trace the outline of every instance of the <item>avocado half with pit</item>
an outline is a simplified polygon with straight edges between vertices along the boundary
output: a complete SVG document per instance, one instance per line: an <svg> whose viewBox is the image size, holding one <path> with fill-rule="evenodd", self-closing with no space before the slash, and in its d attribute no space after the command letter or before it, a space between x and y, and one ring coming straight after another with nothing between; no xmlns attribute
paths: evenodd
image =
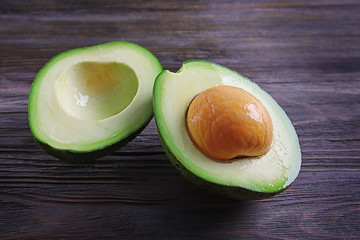
<svg viewBox="0 0 360 240"><path fill-rule="evenodd" d="M244 200L265 198L270 197L286 189L295 179L300 171L301 159L301 153L298 138L291 122L283 110L273 98L252 81L225 67L207 61L189 61L184 63L180 70L176 74L169 71L163 71L156 79L154 87L154 113L160 139L164 149L170 160L181 173L196 185L221 195ZM201 93L216 89L222 86L227 86L224 90L246 92L244 96L249 96L262 104L270 118L269 126L271 134L265 133L260 129L252 129L259 119L259 113L252 111L256 103L244 105L245 116L237 113L233 116L227 116L223 118L217 116L211 121L203 115L192 116L193 121L198 121L205 124L196 130L205 132L198 143L191 134L188 119L190 106ZM219 151L218 146L225 145L235 149L230 143L217 142L216 136L222 137L227 134L233 136L232 129L237 129L241 132L251 132L246 136L236 136L239 142L244 141L244 146L238 146L246 152L247 148L251 148L251 151L243 156L230 156L228 160L215 156ZM223 93L219 92L214 99L210 99L208 94L203 98L204 102L198 104L190 111L197 111L201 114L217 114L216 111L223 112L230 108L233 100L227 100ZM263 139L259 134L267 134L268 141L264 141L265 146L258 150L254 150L260 143L251 144L252 139ZM228 128L232 121L238 121L245 121L244 124L233 128ZM203 145L207 138L211 138L211 132L216 132L210 140L209 150L204 149ZM217 108L212 103L217 99L225 99L222 106ZM222 122L219 129L215 129L216 122ZM222 132L221 127L231 132ZM259 155L251 153L255 151L259 151ZM253 121L249 126L246 121ZM209 110L204 110L204 105ZM210 151L209 156L205 151Z"/></svg>
<svg viewBox="0 0 360 240"><path fill-rule="evenodd" d="M62 160L73 162L86 162L107 155L123 146L137 136L146 126L152 117L152 91L155 78L162 70L162 66L154 55L143 47L133 43L121 41L115 41L89 47L75 49L61 53L50 60L38 73L32 85L29 98L29 120L30 128L35 139L46 152Z"/></svg>

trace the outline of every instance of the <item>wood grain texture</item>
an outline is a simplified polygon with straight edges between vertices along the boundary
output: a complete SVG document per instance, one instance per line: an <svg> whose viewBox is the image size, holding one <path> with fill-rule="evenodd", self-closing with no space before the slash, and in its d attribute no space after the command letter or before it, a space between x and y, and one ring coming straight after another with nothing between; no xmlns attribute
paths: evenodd
<svg viewBox="0 0 360 240"><path fill-rule="evenodd" d="M360 239L360 13L360 2L355 0L275 1L194 1L77 1L14 0L0 2L0 239L312 239ZM222 64L252 79L273 96L288 114L297 131L302 148L303 162L299 176L290 188L272 199L242 202L221 198L199 190L184 179L167 160L159 141L153 120L139 137L117 152L91 164L66 164L46 155L33 141L28 125L27 112L28 95L32 81L39 70L49 59L62 51L113 40L123 40L135 42L147 48L157 56L165 69L176 71L185 60L202 59Z"/></svg>

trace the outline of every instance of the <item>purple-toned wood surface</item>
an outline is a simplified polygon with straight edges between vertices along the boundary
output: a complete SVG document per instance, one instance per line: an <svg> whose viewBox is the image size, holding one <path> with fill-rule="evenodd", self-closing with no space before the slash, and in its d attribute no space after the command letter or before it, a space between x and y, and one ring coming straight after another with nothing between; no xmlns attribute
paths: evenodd
<svg viewBox="0 0 360 240"><path fill-rule="evenodd" d="M351 0L279 1L106 1L36 1L2 0L0 4L0 239L265 239L360 239L360 1ZM113 40L123 40L135 42L147 48L157 56L165 69L177 71L185 60L202 59L224 65L252 79L275 98L288 114L296 129L301 143L303 158L302 169L297 179L289 189L271 199L245 202L226 199L199 190L184 179L169 162L160 144L153 120L141 135L122 149L91 164L66 164L46 155L33 140L28 126L27 109L29 90L35 75L50 58L65 50Z"/></svg>

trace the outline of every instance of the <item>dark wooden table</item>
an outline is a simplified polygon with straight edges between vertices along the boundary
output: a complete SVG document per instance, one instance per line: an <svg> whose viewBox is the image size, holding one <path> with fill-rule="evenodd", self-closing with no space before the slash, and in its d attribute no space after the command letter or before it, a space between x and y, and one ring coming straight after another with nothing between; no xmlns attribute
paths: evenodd
<svg viewBox="0 0 360 240"><path fill-rule="evenodd" d="M0 5L0 239L11 239L227 239L360 239L360 1L351 0L307 1L205 1L71 1L35 1L1 0ZM199 190L184 179L169 162L160 144L153 120L141 135L122 149L91 164L67 164L45 154L34 142L28 126L27 108L30 86L38 70L52 57L65 50L114 40L127 40L143 45L157 56L165 69L176 71L185 60L202 59L219 63L235 70L250 78L271 94L287 112L297 131L301 144L303 157L302 169L297 179L289 189L272 199L241 202L218 197Z"/></svg>

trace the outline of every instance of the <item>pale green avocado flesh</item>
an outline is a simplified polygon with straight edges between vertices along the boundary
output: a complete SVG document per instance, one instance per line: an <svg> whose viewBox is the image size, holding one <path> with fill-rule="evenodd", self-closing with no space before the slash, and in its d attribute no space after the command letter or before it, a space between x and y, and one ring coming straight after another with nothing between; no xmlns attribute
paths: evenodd
<svg viewBox="0 0 360 240"><path fill-rule="evenodd" d="M225 67L207 61L187 61L177 73L163 71L156 79L154 87L154 112L160 138L166 153L174 165L190 180L199 186L220 194L240 199L256 199L269 197L286 189L295 179L300 171L301 159L301 153L298 139L294 127L283 110L273 98L252 81ZM196 95L209 88L222 85L226 85L238 87L247 91L260 100L270 114L273 124L273 138L271 149L264 156L244 158L240 160L226 163L215 161L207 157L198 150L191 140L186 130L185 117L188 105Z"/></svg>
<svg viewBox="0 0 360 240"><path fill-rule="evenodd" d="M75 49L59 54L49 61L38 73L32 85L29 100L29 119L30 127L35 139L44 150L59 159L76 162L88 161L107 155L132 140L145 127L152 117L152 91L155 78L163 70L156 57L143 47L130 42L116 41L84 48Z"/></svg>

